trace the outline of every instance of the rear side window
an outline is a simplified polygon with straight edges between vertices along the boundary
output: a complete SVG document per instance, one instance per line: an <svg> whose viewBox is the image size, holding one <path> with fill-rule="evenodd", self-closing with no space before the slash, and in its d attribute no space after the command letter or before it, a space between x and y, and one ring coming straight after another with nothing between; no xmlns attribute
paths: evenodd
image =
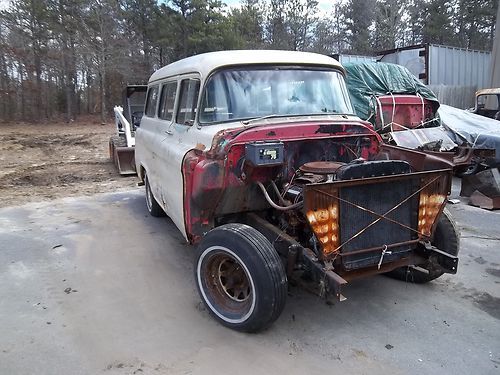
<svg viewBox="0 0 500 375"><path fill-rule="evenodd" d="M155 115L155 111L158 99L158 85L149 88L147 96L147 100L145 110L145 115L149 117L154 117Z"/></svg>
<svg viewBox="0 0 500 375"><path fill-rule="evenodd" d="M195 118L196 114L196 109L198 96L200 85L200 81L196 79L186 79L181 82L180 93L180 102L177 114L177 122L181 124L191 125Z"/></svg>
<svg viewBox="0 0 500 375"><path fill-rule="evenodd" d="M177 88L177 82L170 82L163 85L161 95L159 113L159 118L166 120L172 120L173 116L175 100Z"/></svg>

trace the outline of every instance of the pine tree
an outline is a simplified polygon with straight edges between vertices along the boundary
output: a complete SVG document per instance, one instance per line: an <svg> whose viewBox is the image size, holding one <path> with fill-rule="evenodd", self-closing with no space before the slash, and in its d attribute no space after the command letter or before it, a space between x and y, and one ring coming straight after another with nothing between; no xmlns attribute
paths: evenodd
<svg viewBox="0 0 500 375"><path fill-rule="evenodd" d="M375 0L349 0L346 6L346 21L349 34L350 53L361 54L369 54L372 50L370 44L370 29L374 20Z"/></svg>
<svg viewBox="0 0 500 375"><path fill-rule="evenodd" d="M425 7L425 15L422 32L422 41L425 43L431 43L447 45L456 45L456 35L453 26L453 10L451 1L447 0L430 0Z"/></svg>
<svg viewBox="0 0 500 375"><path fill-rule="evenodd" d="M263 7L259 0L244 0L239 8L236 8L231 11L229 18L233 28L237 36L237 43L238 47L251 49L256 48L262 48L264 41L263 18L264 20Z"/></svg>
<svg viewBox="0 0 500 375"><path fill-rule="evenodd" d="M378 0L376 3L374 29L372 37L372 48L376 51L394 49L399 43L402 38L403 33L402 26L402 16L406 11L406 2L402 0Z"/></svg>

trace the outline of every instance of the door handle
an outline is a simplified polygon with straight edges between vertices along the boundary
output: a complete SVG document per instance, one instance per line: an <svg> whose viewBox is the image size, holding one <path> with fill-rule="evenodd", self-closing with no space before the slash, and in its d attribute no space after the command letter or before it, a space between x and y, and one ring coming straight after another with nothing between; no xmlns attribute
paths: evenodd
<svg viewBox="0 0 500 375"><path fill-rule="evenodd" d="M164 132L169 135L173 135L173 131L169 129L165 131Z"/></svg>

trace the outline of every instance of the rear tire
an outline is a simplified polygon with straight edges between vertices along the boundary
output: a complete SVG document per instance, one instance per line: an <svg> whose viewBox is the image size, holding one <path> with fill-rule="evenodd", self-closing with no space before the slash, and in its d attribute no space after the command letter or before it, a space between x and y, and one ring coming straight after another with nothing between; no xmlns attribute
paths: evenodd
<svg viewBox="0 0 500 375"><path fill-rule="evenodd" d="M459 247L459 232L453 219L450 213L446 208L439 219L433 239L430 243L439 249L452 255L458 255ZM387 276L400 280L421 284L429 282L443 275L443 272L426 273L410 266L406 267L402 267L386 273Z"/></svg>
<svg viewBox="0 0 500 375"><path fill-rule="evenodd" d="M161 217L165 216L165 213L163 209L158 203L152 193L147 174L145 174L144 179L145 187L146 201L146 205L149 213L154 217Z"/></svg>
<svg viewBox="0 0 500 375"><path fill-rule="evenodd" d="M241 224L226 224L212 230L205 235L198 248L198 253L195 263L195 276L197 288L204 303L208 310L220 323L232 329L245 332L256 332L264 329L277 319L284 308L287 292L287 278L281 259L269 241L257 230L247 225Z"/></svg>

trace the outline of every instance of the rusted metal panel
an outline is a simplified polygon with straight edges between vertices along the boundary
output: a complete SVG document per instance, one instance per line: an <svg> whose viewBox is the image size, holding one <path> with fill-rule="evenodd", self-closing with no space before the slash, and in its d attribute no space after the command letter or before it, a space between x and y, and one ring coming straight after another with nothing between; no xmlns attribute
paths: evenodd
<svg viewBox="0 0 500 375"><path fill-rule="evenodd" d="M473 175L468 175L463 177L461 183L461 188L460 195L466 197L471 196L474 191L478 190L483 194L491 197L500 195L500 174L498 168L493 168L483 171L479 172Z"/></svg>
<svg viewBox="0 0 500 375"><path fill-rule="evenodd" d="M433 103L416 95L396 95L385 95L377 97L377 110L375 120L375 129L382 130L387 127L390 127L391 131L397 131L415 128L421 126L425 122L431 121L434 117Z"/></svg>
<svg viewBox="0 0 500 375"><path fill-rule="evenodd" d="M500 195L491 197L487 196L476 190L472 194L470 198L470 201L471 205L477 206L481 208L491 210L496 209L500 209Z"/></svg>
<svg viewBox="0 0 500 375"><path fill-rule="evenodd" d="M470 175L462 177L462 183L460 196L470 196L470 203L475 206L488 209L496 209L500 208L500 174L497 168L493 168L478 173L474 175Z"/></svg>
<svg viewBox="0 0 500 375"><path fill-rule="evenodd" d="M371 160L378 154L381 141L379 136L368 123L344 119L336 121L292 122L254 127L249 126L220 132L215 136L210 150L193 149L185 157L183 163L184 195L184 216L186 232L190 242L195 243L201 239L204 233L213 228L215 217L225 215L265 209L269 207L253 182L257 181L264 182L275 179L279 173L290 179L303 162L304 155L320 152L335 154L335 159L346 162L358 157ZM287 158L285 164L276 166L256 167L245 162L245 143L260 141L274 141L278 139L283 142ZM353 150L359 154L353 155Z"/></svg>
<svg viewBox="0 0 500 375"><path fill-rule="evenodd" d="M338 189L333 183L319 185L318 184L306 185L304 192L304 210L306 217L318 240L322 249L321 253L322 259L328 259L334 257L339 251L340 238L339 231L340 219Z"/></svg>
<svg viewBox="0 0 500 375"><path fill-rule="evenodd" d="M443 155L435 153L429 153L386 144L380 146L380 152L378 156L379 159L392 160L403 160L409 162L415 171L440 170L448 169L452 170L453 166L453 162L447 159L446 155ZM451 190L451 178L450 180L450 192Z"/></svg>

